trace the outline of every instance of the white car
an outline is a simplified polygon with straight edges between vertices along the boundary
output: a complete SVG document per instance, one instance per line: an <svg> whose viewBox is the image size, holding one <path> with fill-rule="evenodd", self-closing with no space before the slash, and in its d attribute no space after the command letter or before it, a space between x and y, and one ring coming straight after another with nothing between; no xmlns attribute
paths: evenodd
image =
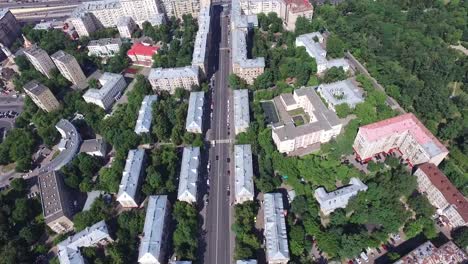
<svg viewBox="0 0 468 264"><path fill-rule="evenodd" d="M210 160L207 165L207 170L210 171L211 164Z"/></svg>
<svg viewBox="0 0 468 264"><path fill-rule="evenodd" d="M207 179L207 184L209 187L209 179Z"/></svg>
<svg viewBox="0 0 468 264"><path fill-rule="evenodd" d="M367 255L365 254L367 253L361 252L360 257L366 262L370 261L369 260Z"/></svg>

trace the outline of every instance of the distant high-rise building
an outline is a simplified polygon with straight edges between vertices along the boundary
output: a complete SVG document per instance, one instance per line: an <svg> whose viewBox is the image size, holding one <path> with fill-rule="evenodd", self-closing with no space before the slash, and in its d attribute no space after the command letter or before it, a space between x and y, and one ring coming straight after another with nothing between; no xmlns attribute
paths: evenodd
<svg viewBox="0 0 468 264"><path fill-rule="evenodd" d="M131 38L132 33L136 30L137 26L134 21L132 17L128 16L124 16L119 19L117 23L117 28L119 32L120 37L123 38Z"/></svg>
<svg viewBox="0 0 468 264"><path fill-rule="evenodd" d="M86 77L76 59L71 55L62 51L58 51L51 56L53 61L61 73L64 77L75 85L86 80Z"/></svg>
<svg viewBox="0 0 468 264"><path fill-rule="evenodd" d="M8 8L2 8L4 9L0 9L0 43L9 48L16 40L21 34L21 27L15 17Z"/></svg>
<svg viewBox="0 0 468 264"><path fill-rule="evenodd" d="M40 72L48 78L50 79L51 77L51 71L57 68L56 67L55 65L47 53L47 52L41 49L36 45L32 45L32 46L24 50L24 53L28 59L35 68L36 70Z"/></svg>
<svg viewBox="0 0 468 264"><path fill-rule="evenodd" d="M174 16L178 18L182 18L183 15L190 14L194 17L198 17L200 10L200 0L161 0L162 5L165 12L168 17ZM204 4L206 4L207 0L203 0Z"/></svg>
<svg viewBox="0 0 468 264"><path fill-rule="evenodd" d="M38 107L47 112L50 112L56 110L60 107L60 104L55 97L48 87L41 84L38 81L34 80L29 82L23 87L25 92L33 101Z"/></svg>

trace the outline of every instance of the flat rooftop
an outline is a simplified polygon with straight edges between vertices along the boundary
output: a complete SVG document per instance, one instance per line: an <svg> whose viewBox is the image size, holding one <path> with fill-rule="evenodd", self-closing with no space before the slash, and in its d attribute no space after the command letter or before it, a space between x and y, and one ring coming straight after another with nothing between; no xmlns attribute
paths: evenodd
<svg viewBox="0 0 468 264"><path fill-rule="evenodd" d="M141 175L142 167L145 155L145 151L142 149L133 149L129 150L122 178L119 187L118 197L125 193L134 199L136 195L139 179Z"/></svg>
<svg viewBox="0 0 468 264"><path fill-rule="evenodd" d="M189 107L187 113L186 124L186 128L188 129L193 127L194 128L198 128L202 129L204 98L204 92L191 92L190 94L189 103Z"/></svg>
<svg viewBox="0 0 468 264"><path fill-rule="evenodd" d="M120 46L122 43L122 42L120 38L104 38L96 40L91 40L88 44L87 46L99 46L114 45L116 44Z"/></svg>
<svg viewBox="0 0 468 264"><path fill-rule="evenodd" d="M48 90L49 90L48 88L40 83L36 80L33 80L25 84L23 88L29 92L37 96L41 95L43 93Z"/></svg>
<svg viewBox="0 0 468 264"><path fill-rule="evenodd" d="M358 87L357 83L352 79L344 80L327 84L321 84L318 88L319 93L324 97L326 101L334 106L345 103L349 105L349 107L354 108L358 103L365 102L362 94L362 90Z"/></svg>
<svg viewBox="0 0 468 264"><path fill-rule="evenodd" d="M177 78L198 77L198 66L185 66L187 67L169 68L152 68L150 71L148 79L172 79Z"/></svg>
<svg viewBox="0 0 468 264"><path fill-rule="evenodd" d="M51 56L51 58L57 60L61 62L66 63L73 61L75 58L71 55L61 50L59 50Z"/></svg>
<svg viewBox="0 0 468 264"><path fill-rule="evenodd" d="M234 123L235 127L240 127L249 126L250 120L249 105L249 101L248 90L246 89L242 89L240 90L234 90L233 94L234 98Z"/></svg>
<svg viewBox="0 0 468 264"><path fill-rule="evenodd" d="M51 171L38 176L38 182L44 218L46 223L53 221L65 215L64 211L68 211L67 210L66 206L72 206L66 204L64 198L65 194L63 192L67 190L62 189L63 185L61 176L55 171Z"/></svg>

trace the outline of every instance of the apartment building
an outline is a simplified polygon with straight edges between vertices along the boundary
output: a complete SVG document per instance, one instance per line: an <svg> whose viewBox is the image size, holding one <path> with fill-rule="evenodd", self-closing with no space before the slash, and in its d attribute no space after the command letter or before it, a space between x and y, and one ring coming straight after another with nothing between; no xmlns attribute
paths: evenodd
<svg viewBox="0 0 468 264"><path fill-rule="evenodd" d="M437 208L437 213L442 216L445 221L453 228L463 226L467 226L468 220L468 200L463 195L450 181L438 167L430 163L424 163L418 167L414 174L417 178L419 192L425 195L433 206Z"/></svg>
<svg viewBox="0 0 468 264"><path fill-rule="evenodd" d="M327 84L322 84L317 87L317 91L327 104L329 109L336 111L335 108L338 105L342 104L346 104L353 109L358 104L364 102L363 92L358 86L354 79L347 79L345 80L339 81Z"/></svg>
<svg viewBox="0 0 468 264"><path fill-rule="evenodd" d="M317 73L322 74L332 67L341 68L346 72L350 69L350 65L346 59L342 58L335 59L329 60L326 57L327 53L325 47L325 40L320 32L311 32L313 33L304 34L297 37L295 43L297 47L305 47L306 51L310 57L315 58L317 66Z"/></svg>
<svg viewBox="0 0 468 264"><path fill-rule="evenodd" d="M452 241L446 243L437 248L431 241L427 241L394 263L395 264L413 264L417 263L426 264L447 264L464 263L468 258L468 256L464 250L455 245Z"/></svg>
<svg viewBox="0 0 468 264"><path fill-rule="evenodd" d="M86 37L91 36L89 35L97 30L97 26L94 22L93 15L89 13L80 12L76 10L71 14L70 18L70 22L73 26L79 37Z"/></svg>
<svg viewBox="0 0 468 264"><path fill-rule="evenodd" d="M254 197L253 167L252 164L252 154L251 145L234 145L235 179L235 202L238 204L248 201L253 201Z"/></svg>
<svg viewBox="0 0 468 264"><path fill-rule="evenodd" d="M239 0L232 0L231 9L231 37L232 65L233 73L245 80L248 84L252 84L256 78L264 72L265 64L264 58L256 58L252 59L247 57L247 42L248 32L254 27L258 26L258 21L256 15L244 15Z"/></svg>
<svg viewBox="0 0 468 264"><path fill-rule="evenodd" d="M314 193L314 197L320 205L321 212L325 215L328 215L338 208L346 208L347 205L350 199L359 193L357 192L366 191L368 187L358 178L351 178L349 185L340 188L332 192L328 192L322 187L317 188Z"/></svg>
<svg viewBox="0 0 468 264"><path fill-rule="evenodd" d="M136 43L132 45L131 49L127 51L127 56L131 59L133 64L136 65L147 67L151 67L153 64L153 55L158 53L159 47L150 45L145 43Z"/></svg>
<svg viewBox="0 0 468 264"><path fill-rule="evenodd" d="M56 233L64 233L73 230L74 224L72 221L73 212L72 208L73 208L67 193L66 187L64 184L62 176L56 171L52 171L38 175L38 183L44 219L46 224Z"/></svg>
<svg viewBox="0 0 468 264"><path fill-rule="evenodd" d="M61 152L53 158L43 169L46 170L55 170L57 171L71 162L79 150L81 142L81 137L76 128L71 122L66 119L62 119L54 126L60 134L62 136L57 148Z"/></svg>
<svg viewBox="0 0 468 264"><path fill-rule="evenodd" d="M153 90L158 91L167 91L174 95L176 88L182 88L186 90L191 90L193 86L200 86L199 71L198 67L186 66L187 67L171 68L164 69L162 68L152 68L148 78L152 86Z"/></svg>
<svg viewBox="0 0 468 264"><path fill-rule="evenodd" d="M187 112L186 125L186 130L191 133L196 133L201 134L203 130L203 110L204 102L204 92L191 92L190 94L189 103L189 107Z"/></svg>
<svg viewBox="0 0 468 264"><path fill-rule="evenodd" d="M117 28L119 32L119 36L122 38L131 38L133 33L137 28L137 26L135 22L132 17L128 16L126 16L119 18L119 20L117 22Z"/></svg>
<svg viewBox="0 0 468 264"><path fill-rule="evenodd" d="M370 161L376 155L382 153L391 153L396 151L401 154L401 158L407 161L410 166L418 165L426 162L438 165L449 153L446 147L419 121L415 115L411 113L407 113L402 115L384 120L360 127L354 142L353 146L357 159L363 162Z"/></svg>
<svg viewBox="0 0 468 264"><path fill-rule="evenodd" d="M135 130L134 130L136 134L140 135L144 133L149 133L151 128L152 119L153 105L157 100L158 99L157 95L147 95L143 100L139 111L138 118L136 123Z"/></svg>
<svg viewBox="0 0 468 264"><path fill-rule="evenodd" d="M280 122L272 125L272 138L276 145L279 152L294 156L299 156L308 154L319 149L321 144L328 142L333 138L340 134L342 128L342 124L335 112L327 108L323 103L315 91L313 87L304 87L299 89L294 90L293 94L283 94L274 98L274 103L279 114Z"/></svg>
<svg viewBox="0 0 468 264"><path fill-rule="evenodd" d="M121 204L121 206L126 208L131 207L139 207L137 202L138 198L137 190L141 181L141 177L145 170L142 168L145 161L145 151L142 149L133 149L129 150L124 170L116 200Z"/></svg>
<svg viewBox="0 0 468 264"><path fill-rule="evenodd" d="M312 4L307 0L240 0L240 5L243 12L247 15L256 15L260 13L268 14L269 13L276 13L283 21L285 28L290 31L294 31L296 22L298 17L304 17L310 20L312 19L314 11Z"/></svg>
<svg viewBox="0 0 468 264"><path fill-rule="evenodd" d="M106 224L104 220L88 227L72 236L68 237L57 245L58 252L57 253L60 264L82 264L86 263L85 260L80 251L81 248L86 247L93 247L104 246L108 244L114 242L110 235Z"/></svg>
<svg viewBox="0 0 468 264"><path fill-rule="evenodd" d="M140 245L139 247L138 262L142 264L157 264L166 263L166 250L169 245L168 240L168 225L169 205L168 200L166 195L155 195L149 197L147 206L143 232Z"/></svg>
<svg viewBox="0 0 468 264"><path fill-rule="evenodd" d="M60 72L64 77L75 85L81 82L86 81L86 77L76 59L71 55L60 50L55 53L51 56L52 60L55 64Z"/></svg>
<svg viewBox="0 0 468 264"><path fill-rule="evenodd" d="M233 94L234 100L234 121L235 133L236 135L243 132L247 132L250 123L249 102L249 97L247 89L242 89L240 90L234 90Z"/></svg>
<svg viewBox="0 0 468 264"><path fill-rule="evenodd" d="M17 21L15 17L8 8L0 8L0 44L1 44L8 48L12 46L12 45L21 34L21 27L18 21Z"/></svg>
<svg viewBox="0 0 468 264"><path fill-rule="evenodd" d="M38 107L47 112L51 112L60 108L60 104L49 88L41 84L38 81L34 80L27 83L23 88L25 92L32 100Z"/></svg>
<svg viewBox="0 0 468 264"><path fill-rule="evenodd" d="M177 199L189 203L196 203L197 199L197 189L198 177L200 161L200 147L184 147L181 166L179 181L178 194Z"/></svg>
<svg viewBox="0 0 468 264"><path fill-rule="evenodd" d="M206 76L207 72L207 65L208 55L207 57L208 42L207 42L210 31L210 23L211 19L210 14L210 7L206 6L201 9L200 14L198 18L198 29L194 45L194 49L192 57L192 66L196 66L200 68L201 74Z"/></svg>
<svg viewBox="0 0 468 264"><path fill-rule="evenodd" d="M99 1L82 2L73 12L71 16L71 22L76 29L80 37L87 36L98 28L105 27L114 27L118 25L120 18L125 17L131 17L137 24L142 25L144 21L147 21L160 14L157 0L103 0Z"/></svg>
<svg viewBox="0 0 468 264"><path fill-rule="evenodd" d="M264 196L264 235L266 243L266 260L268 264L287 264L290 258L289 253L287 231L285 221L286 212L283 207L283 199L281 193L266 193Z"/></svg>
<svg viewBox="0 0 468 264"><path fill-rule="evenodd" d="M120 38L103 38L105 39L92 40L89 42L87 47L88 49L88 56L109 57L113 56L119 52L122 44L122 42Z"/></svg>
<svg viewBox="0 0 468 264"><path fill-rule="evenodd" d="M174 16L177 18L182 19L182 16L186 14L190 14L194 17L198 17L200 10L200 6L201 8L200 2L208 2L205 0L206 1L194 0L161 0L161 3L164 10L167 16L170 17Z"/></svg>
<svg viewBox="0 0 468 264"><path fill-rule="evenodd" d="M36 70L40 72L48 78L50 79L51 77L51 71L55 69L56 69L55 65L47 53L47 52L41 49L36 45L32 45L32 46L24 50L24 53Z"/></svg>
<svg viewBox="0 0 468 264"><path fill-rule="evenodd" d="M105 72L99 79L100 89L91 88L83 95L83 99L88 103L91 103L97 105L107 111L119 97L127 85L124 77L120 74Z"/></svg>

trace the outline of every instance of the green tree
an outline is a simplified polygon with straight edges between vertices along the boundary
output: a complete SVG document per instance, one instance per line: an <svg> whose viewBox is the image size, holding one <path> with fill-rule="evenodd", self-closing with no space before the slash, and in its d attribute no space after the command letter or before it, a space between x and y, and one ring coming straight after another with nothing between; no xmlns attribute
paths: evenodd
<svg viewBox="0 0 468 264"><path fill-rule="evenodd" d="M330 58L339 58L343 57L344 49L345 47L343 42L338 35L334 34L332 34L328 37L327 42L326 48L327 50L327 56Z"/></svg>

